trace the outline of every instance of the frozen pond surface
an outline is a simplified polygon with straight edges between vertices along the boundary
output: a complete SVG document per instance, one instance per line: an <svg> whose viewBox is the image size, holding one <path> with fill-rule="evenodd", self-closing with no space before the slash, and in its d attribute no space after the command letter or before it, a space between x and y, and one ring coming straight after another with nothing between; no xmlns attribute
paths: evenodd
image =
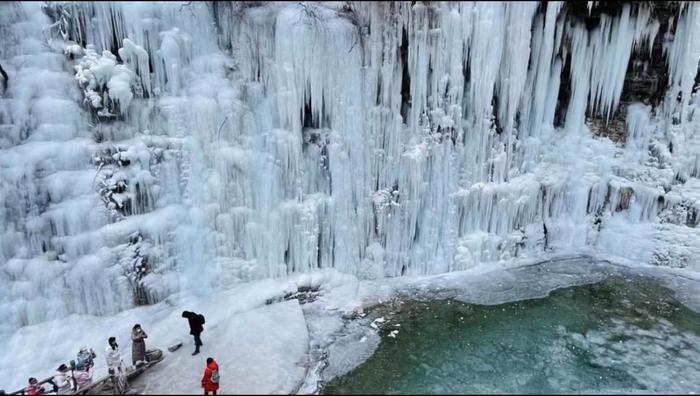
<svg viewBox="0 0 700 396"><path fill-rule="evenodd" d="M467 300L464 290L440 301L424 299L393 302L389 313L383 316L375 315L374 325L380 327L382 341L369 359L348 374L331 380L322 391L327 394L394 393L601 393L616 392L692 393L700 388L700 315L679 302L673 292L659 283L680 282L682 278L651 277L613 269L593 283L554 290L547 297L537 296L543 283L556 277L549 276L529 285L536 298L488 305L461 302L456 299ZM551 271L552 266L543 265L515 270L525 277ZM597 270L595 265L582 267L590 276ZM502 294L512 289L504 282Z"/></svg>

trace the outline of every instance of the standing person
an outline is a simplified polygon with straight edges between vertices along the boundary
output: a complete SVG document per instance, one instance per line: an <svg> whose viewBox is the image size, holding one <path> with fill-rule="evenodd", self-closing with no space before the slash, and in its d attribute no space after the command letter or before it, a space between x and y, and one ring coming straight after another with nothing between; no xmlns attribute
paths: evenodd
<svg viewBox="0 0 700 396"><path fill-rule="evenodd" d="M188 319L190 330L190 334L194 336L194 340L196 349L192 354L193 356L199 354L199 347L203 344L200 338L200 335L203 330L203 326L205 323L205 319L203 315L194 312L188 311L182 311L182 317Z"/></svg>
<svg viewBox="0 0 700 396"><path fill-rule="evenodd" d="M210 391L214 395L216 395L219 388L219 381L220 377L218 364L213 358L209 357L206 361L207 364L205 368L203 376L201 382L204 389L204 394L208 395Z"/></svg>
<svg viewBox="0 0 700 396"><path fill-rule="evenodd" d="M94 364L94 358L96 357L96 353L90 348L84 346L80 348L77 356L75 368L77 369L73 372L73 376L75 383L77 390L83 390L92 385L93 370Z"/></svg>
<svg viewBox="0 0 700 396"><path fill-rule="evenodd" d="M124 394L128 386L126 379L126 375L123 363L115 336L108 339L108 346L105 353L106 362L108 367L108 370L115 394Z"/></svg>
<svg viewBox="0 0 700 396"><path fill-rule="evenodd" d="M82 346L77 355L76 363L76 369L80 371L82 370L86 370L94 365L94 359L96 356L95 352L91 349L86 348L88 347Z"/></svg>
<svg viewBox="0 0 700 396"><path fill-rule="evenodd" d="M85 370L79 370L74 373L75 383L77 387L77 390L84 390L92 385L92 379L94 371L92 365L88 365Z"/></svg>
<svg viewBox="0 0 700 396"><path fill-rule="evenodd" d="M44 388L38 385L38 381L36 378L32 377L28 380L29 385L27 388L27 395L44 395L46 392Z"/></svg>
<svg viewBox="0 0 700 396"><path fill-rule="evenodd" d="M75 388L75 383L73 377L68 368L66 364L62 364L57 368L57 372L49 382L53 384L56 394L68 394L72 392Z"/></svg>
<svg viewBox="0 0 700 396"><path fill-rule="evenodd" d="M132 363L135 368L138 361L145 361L146 359L145 355L146 353L145 338L149 337L148 336L138 323L132 329L132 333L131 337L132 341Z"/></svg>

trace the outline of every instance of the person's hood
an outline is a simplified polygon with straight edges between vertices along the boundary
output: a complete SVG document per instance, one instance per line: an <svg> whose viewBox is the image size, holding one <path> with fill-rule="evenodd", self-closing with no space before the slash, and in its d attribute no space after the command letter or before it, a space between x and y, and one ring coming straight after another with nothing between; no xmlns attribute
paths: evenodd
<svg viewBox="0 0 700 396"><path fill-rule="evenodd" d="M208 368L211 370L218 370L218 365L216 361L213 361L207 365L207 369Z"/></svg>

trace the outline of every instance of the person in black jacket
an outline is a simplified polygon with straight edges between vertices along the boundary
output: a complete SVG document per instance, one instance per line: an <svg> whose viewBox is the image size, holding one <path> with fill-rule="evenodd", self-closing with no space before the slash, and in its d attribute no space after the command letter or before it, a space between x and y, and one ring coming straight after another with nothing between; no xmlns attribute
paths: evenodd
<svg viewBox="0 0 700 396"><path fill-rule="evenodd" d="M194 336L194 340L196 349L192 354L193 356L199 353L199 347L203 344L200 338L200 335L203 330L203 324L205 323L205 319L203 315L194 312L188 311L182 311L182 317L188 319L190 330L190 334Z"/></svg>

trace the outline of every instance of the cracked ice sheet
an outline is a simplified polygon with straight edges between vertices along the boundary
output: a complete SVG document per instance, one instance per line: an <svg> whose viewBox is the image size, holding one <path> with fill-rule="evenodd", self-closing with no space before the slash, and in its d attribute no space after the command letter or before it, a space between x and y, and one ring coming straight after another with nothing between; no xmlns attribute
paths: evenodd
<svg viewBox="0 0 700 396"><path fill-rule="evenodd" d="M559 254L550 256L547 260L524 259L503 263L484 263L469 270L430 276L408 277L360 282L353 306L348 306L347 310L357 310L386 302L398 296L404 299L441 299L454 298L466 303L489 305L496 305L515 301L546 297L552 290L598 282L613 274L622 275L640 275L654 278L662 285L674 291L676 297L690 309L700 312L700 278L696 272L686 269L657 267L618 257L611 257L588 250L584 256Z"/></svg>
<svg viewBox="0 0 700 396"><path fill-rule="evenodd" d="M455 298L466 303L493 305L526 299L545 297L554 289L600 281L611 272L620 270L608 264L596 262L596 258L574 257L570 255L552 255L550 260L536 259L525 259L494 263L484 263L468 270L429 276L406 277L376 281L361 282L354 309L380 304L400 295L404 298L432 299Z"/></svg>

